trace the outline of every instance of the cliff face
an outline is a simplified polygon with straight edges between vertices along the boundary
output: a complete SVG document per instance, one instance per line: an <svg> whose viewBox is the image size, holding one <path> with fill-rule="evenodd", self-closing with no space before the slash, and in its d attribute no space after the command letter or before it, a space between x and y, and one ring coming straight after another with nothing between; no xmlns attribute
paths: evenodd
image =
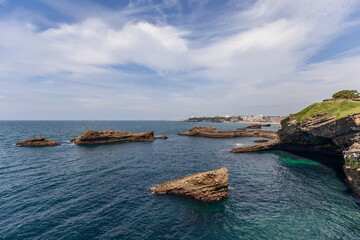
<svg viewBox="0 0 360 240"><path fill-rule="evenodd" d="M325 148L328 147L340 153L345 150L353 144L357 136L360 132L360 114L354 114L337 120L335 116L331 117L324 117L324 114L319 114L317 115L306 119L300 122L297 121L295 117L290 117L282 121L278 133L280 141L285 144L308 145L317 146Z"/></svg>
<svg viewBox="0 0 360 240"><path fill-rule="evenodd" d="M360 197L360 114L359 113L338 119L335 117L326 117L325 114L320 114L306 119L300 122L297 121L295 117L289 117L281 122L281 126L278 132L279 138L279 143L272 148L274 149L286 149L289 145L301 148L305 150L313 151L315 148L320 149L324 152L329 152L336 153L343 156L344 160L344 171L346 176L346 180L357 196Z"/></svg>
<svg viewBox="0 0 360 240"><path fill-rule="evenodd" d="M360 197L360 113L350 115L337 119L336 116L329 116L329 113L321 113L305 119L301 121L297 121L297 116L290 116L282 121L278 133L278 138L266 143L240 147L230 151L236 153L275 150L297 150L313 152L315 151L340 155L344 157L344 164L343 168L346 176L346 180L357 196Z"/></svg>

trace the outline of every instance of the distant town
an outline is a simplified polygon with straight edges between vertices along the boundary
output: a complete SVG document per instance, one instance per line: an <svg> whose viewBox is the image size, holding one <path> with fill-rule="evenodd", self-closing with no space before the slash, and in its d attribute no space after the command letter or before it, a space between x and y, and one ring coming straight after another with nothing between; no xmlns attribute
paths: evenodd
<svg viewBox="0 0 360 240"><path fill-rule="evenodd" d="M208 116L196 117L192 116L192 117L185 120L183 121L190 122L214 122L218 123L227 122L261 122L274 123L278 123L286 117L282 116L269 116L259 115L255 116L251 115L245 115L237 116L226 115L222 116Z"/></svg>

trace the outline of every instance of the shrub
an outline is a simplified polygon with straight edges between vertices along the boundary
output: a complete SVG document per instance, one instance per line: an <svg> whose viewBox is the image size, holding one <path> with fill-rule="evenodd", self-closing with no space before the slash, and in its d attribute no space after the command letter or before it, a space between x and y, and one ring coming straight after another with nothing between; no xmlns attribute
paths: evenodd
<svg viewBox="0 0 360 240"><path fill-rule="evenodd" d="M333 98L338 99L350 99L359 97L360 95L357 91L358 90L344 90L340 91L332 95Z"/></svg>

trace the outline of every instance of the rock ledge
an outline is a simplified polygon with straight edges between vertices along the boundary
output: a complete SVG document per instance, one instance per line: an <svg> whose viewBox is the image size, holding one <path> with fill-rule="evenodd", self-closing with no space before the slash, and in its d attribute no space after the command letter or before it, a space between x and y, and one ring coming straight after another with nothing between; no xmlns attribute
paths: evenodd
<svg viewBox="0 0 360 240"><path fill-rule="evenodd" d="M157 138L154 137L154 133L150 131L148 132L144 132L138 133L121 131L111 130L100 130L102 131L89 130L80 136L76 138L71 139L70 141L73 142L78 145L89 144L100 144L104 143L125 142L130 142L149 141L153 141Z"/></svg>

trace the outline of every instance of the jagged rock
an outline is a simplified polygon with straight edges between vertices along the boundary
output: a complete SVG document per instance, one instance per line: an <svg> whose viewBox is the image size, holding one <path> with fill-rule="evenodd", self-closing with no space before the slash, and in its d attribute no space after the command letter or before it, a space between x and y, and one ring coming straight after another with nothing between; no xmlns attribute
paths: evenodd
<svg viewBox="0 0 360 240"><path fill-rule="evenodd" d="M360 196L360 143L358 142L353 143L348 149L344 151L344 171L347 178L346 180L352 189L354 193L358 196Z"/></svg>
<svg viewBox="0 0 360 240"><path fill-rule="evenodd" d="M328 116L330 113L322 113L311 117L307 118L302 121L297 121L296 117L288 117L282 121L278 134L278 138L270 142L236 148L230 151L235 153L274 150L296 150L325 153L330 154L342 155L345 161L344 170L347 181L357 196L360 197L360 113L354 114L338 119L334 116Z"/></svg>
<svg viewBox="0 0 360 240"><path fill-rule="evenodd" d="M194 127L189 130L183 133L179 133L178 135L194 136L206 137L211 138L223 138L244 137L263 137L273 139L277 137L277 133L273 131L255 130L248 131L236 130L219 130L219 131L214 127Z"/></svg>
<svg viewBox="0 0 360 240"><path fill-rule="evenodd" d="M37 138L32 138L22 141L19 142L15 145L20 146L31 146L35 147L44 146L56 146L61 144L53 140L45 140L45 138L41 137Z"/></svg>
<svg viewBox="0 0 360 240"><path fill-rule="evenodd" d="M152 191L157 194L166 194L183 195L191 197L199 200L210 201L218 201L226 197L228 193L228 171L225 167L217 170L205 172L198 173L168 181L153 188Z"/></svg>
<svg viewBox="0 0 360 240"><path fill-rule="evenodd" d="M153 132L145 132L137 133L120 131L112 130L103 130L101 131L89 130L80 136L76 138L71 139L70 141L73 142L78 145L89 144L100 144L104 143L123 142L132 142L147 141L151 141L155 140L155 138Z"/></svg>

